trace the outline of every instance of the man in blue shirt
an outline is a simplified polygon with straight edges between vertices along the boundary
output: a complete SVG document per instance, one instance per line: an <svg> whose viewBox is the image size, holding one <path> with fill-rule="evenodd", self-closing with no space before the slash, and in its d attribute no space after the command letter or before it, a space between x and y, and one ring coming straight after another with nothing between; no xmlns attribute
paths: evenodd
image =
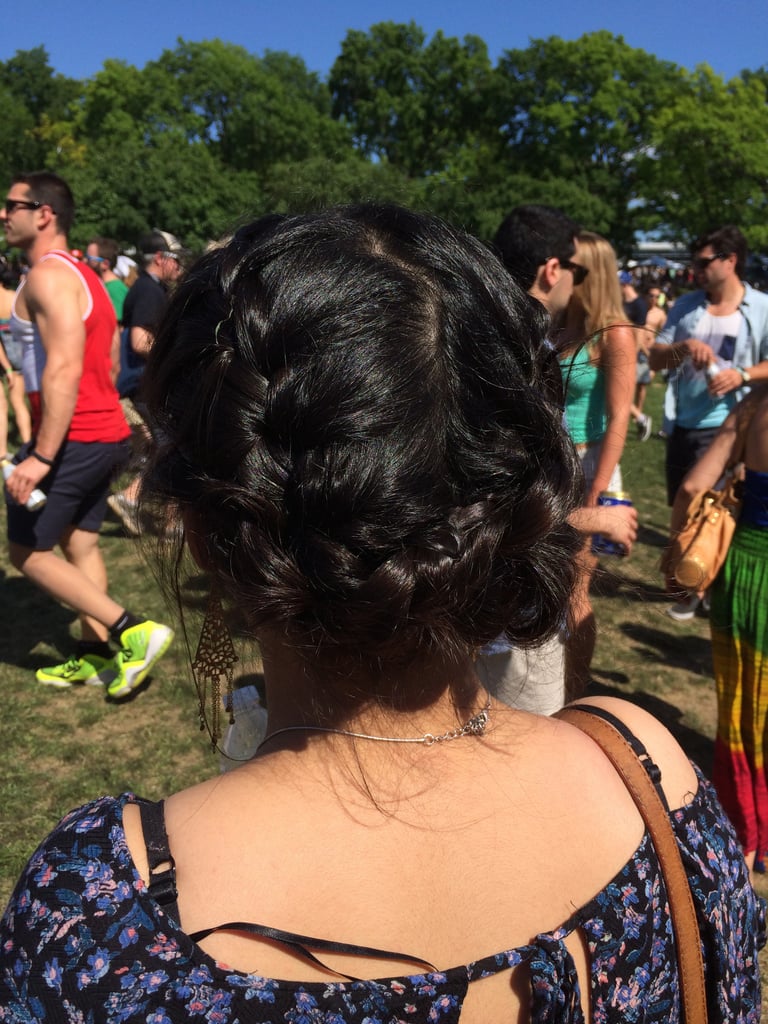
<svg viewBox="0 0 768 1024"><path fill-rule="evenodd" d="M751 382L768 380L768 296L756 291L742 280L747 253L746 239L737 227L727 226L706 233L692 247L692 263L700 288L676 301L665 324L649 353L651 369L675 369L676 424L667 440L666 475L668 503L672 505L683 479L708 447L733 406L742 398ZM667 579L667 589L680 600L666 611L674 620L685 621L693 617L703 595L681 593L672 579Z"/></svg>
<svg viewBox="0 0 768 1024"><path fill-rule="evenodd" d="M716 432L751 381L768 380L768 296L756 291L742 280L747 253L746 239L737 227L726 226L705 234L692 246L693 266L700 288L676 301L664 326L650 350L649 359L652 370L675 369L677 418L674 430L667 442L666 468L668 500L671 505L682 480L711 442Z"/></svg>

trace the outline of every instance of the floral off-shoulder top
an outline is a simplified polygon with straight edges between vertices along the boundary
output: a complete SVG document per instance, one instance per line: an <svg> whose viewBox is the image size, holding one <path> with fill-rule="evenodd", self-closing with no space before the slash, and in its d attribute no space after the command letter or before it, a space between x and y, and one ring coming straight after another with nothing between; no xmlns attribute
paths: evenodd
<svg viewBox="0 0 768 1024"><path fill-rule="evenodd" d="M376 980L299 983L282 981L230 969L207 955L148 891L129 855L122 823L123 807L138 798L128 793L118 798L103 798L70 813L35 852L20 879L0 926L0 1022L58 1024L206 1022L213 1024L391 1024L395 1022L457 1023L469 985L481 978L527 963L530 979L531 1020L536 1024L583 1024L576 968L562 940L575 929L582 928L589 948L592 1021L672 1024L681 1020L678 975L666 893L655 852L647 834L622 870L587 904L556 930L533 937L529 944L450 969ZM760 1022L760 985L757 952L764 942L764 905L754 894L737 841L709 783L699 775L699 788L691 803L671 815L696 904L705 961L709 1019L713 1022Z"/></svg>

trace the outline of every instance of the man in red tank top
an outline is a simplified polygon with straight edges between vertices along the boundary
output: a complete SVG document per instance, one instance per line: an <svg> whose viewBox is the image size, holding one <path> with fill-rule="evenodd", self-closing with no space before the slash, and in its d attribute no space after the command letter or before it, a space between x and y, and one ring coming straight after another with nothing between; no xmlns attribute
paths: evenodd
<svg viewBox="0 0 768 1024"><path fill-rule="evenodd" d="M0 213L7 242L24 250L31 268L15 296L10 329L23 346L22 365L33 410L33 439L16 454L14 470L6 480L9 550L12 564L38 586L79 613L82 637L73 655L62 664L37 670L39 682L65 688L77 683L107 685L110 697L122 699L140 684L170 644L173 633L168 627L134 614L108 596L106 570L98 543L111 477L127 461L129 432L114 385L113 360L116 349L116 321L113 307L101 282L92 270L69 255L67 237L74 215L74 201L66 181L46 171L17 176L11 185ZM25 507L35 487L47 495L45 506L32 512ZM64 557L53 551L58 544Z"/></svg>

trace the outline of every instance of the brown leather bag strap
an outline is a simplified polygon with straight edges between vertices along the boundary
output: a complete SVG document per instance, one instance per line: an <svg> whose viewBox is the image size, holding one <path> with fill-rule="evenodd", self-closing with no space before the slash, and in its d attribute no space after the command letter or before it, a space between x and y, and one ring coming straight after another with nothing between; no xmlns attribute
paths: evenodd
<svg viewBox="0 0 768 1024"><path fill-rule="evenodd" d="M700 934L690 887L679 849L668 814L649 774L630 744L617 728L600 716L599 709L567 707L556 715L584 732L601 748L618 772L638 807L656 851L667 891L677 955L683 1013L686 1024L707 1024L707 1008Z"/></svg>

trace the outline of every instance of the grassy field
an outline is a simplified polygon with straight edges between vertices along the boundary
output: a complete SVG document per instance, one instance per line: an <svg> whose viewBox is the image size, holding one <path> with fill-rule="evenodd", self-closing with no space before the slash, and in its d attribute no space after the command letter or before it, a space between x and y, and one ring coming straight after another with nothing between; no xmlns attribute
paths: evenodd
<svg viewBox="0 0 768 1024"><path fill-rule="evenodd" d="M0 555L0 637L0 668L5 710L0 721L0 904L4 906L19 870L38 841L67 810L99 794L133 790L153 799L214 773L219 768L206 735L198 730L195 698L182 639L178 639L147 685L128 702L110 704L96 687L61 691L35 684L34 669L57 661L70 652L74 616L35 589L10 568L4 549ZM604 557L595 596L599 640L593 663L594 691L630 698L662 719L705 772L710 772L716 715L707 620L700 617L681 625L664 614L669 602L661 590L658 563L669 525L663 482L664 442L654 437L643 445L630 436L622 462L625 486L635 501L642 526L638 543L629 560ZM134 541L126 538L116 522L107 521L101 533L113 597L133 610L169 622L163 599ZM658 427L663 386L657 382L651 388L648 405ZM200 604L201 593L188 593L190 604ZM243 662L243 673L256 667L252 661ZM0 527L4 536L4 510Z"/></svg>

